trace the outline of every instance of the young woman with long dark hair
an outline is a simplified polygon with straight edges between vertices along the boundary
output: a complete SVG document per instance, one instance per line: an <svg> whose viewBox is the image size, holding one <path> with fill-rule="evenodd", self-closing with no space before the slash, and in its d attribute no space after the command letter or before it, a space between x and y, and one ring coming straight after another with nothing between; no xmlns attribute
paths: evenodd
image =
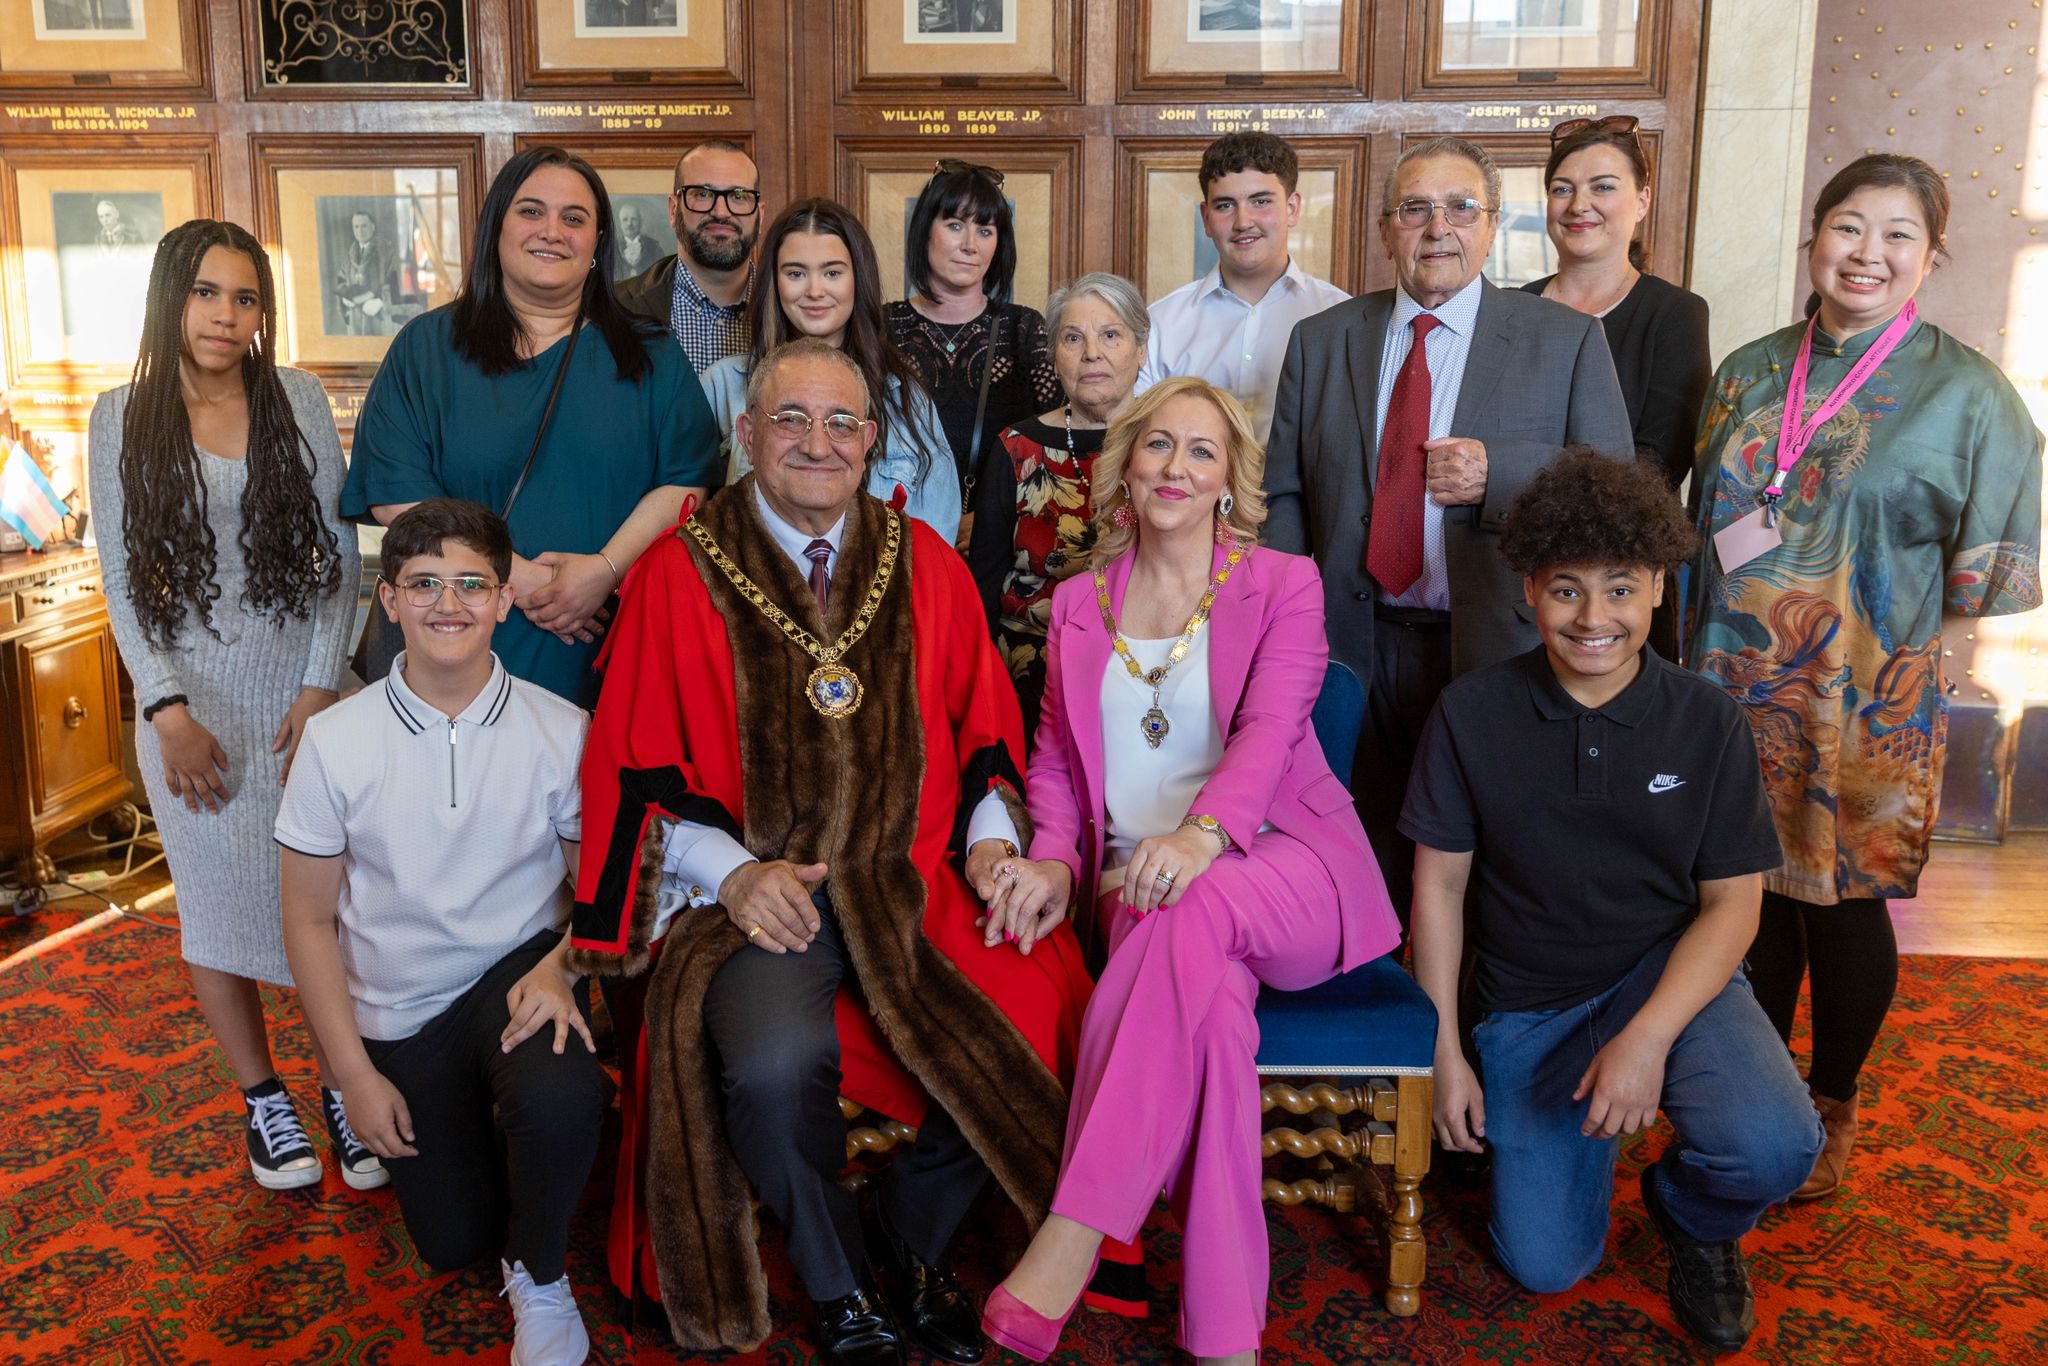
<svg viewBox="0 0 2048 1366"><path fill-rule="evenodd" d="M724 359L703 374L704 390L727 438L731 480L749 468L735 433L736 420L745 405L746 380L754 365L774 347L802 336L818 337L843 350L863 372L877 429L866 488L877 497L893 501L901 488L905 512L954 539L960 516L953 457L938 412L913 366L890 338L884 318L877 261L872 241L853 212L834 201L816 196L788 206L763 235L760 258L773 288L754 291L753 343L749 353Z"/></svg>
<svg viewBox="0 0 2048 1366"><path fill-rule="evenodd" d="M674 523L685 501L718 481L715 432L692 370L672 336L634 319L614 297L611 276L612 215L605 187L590 164L558 148L536 147L514 156L496 176L482 206L462 292L454 303L414 319L395 338L365 401L342 505L346 516L386 524L417 501L440 496L464 497L501 512L517 487L510 513L515 611L498 631L493 645L509 672L587 707L594 704L598 681L592 669L606 601L647 544ZM534 446L559 375L562 383L542 442Z"/></svg>
<svg viewBox="0 0 2048 1366"><path fill-rule="evenodd" d="M150 277L142 340L131 383L100 396L90 419L89 479L105 593L115 637L137 691L137 758L177 892L182 948L202 1013L227 1057L246 1100L248 1156L257 1182L275 1190L313 1184L323 1171L272 1063L258 983L291 984L281 933L278 860L272 836L281 787L308 718L336 700L360 567L354 532L337 515L343 457L325 396L314 376L275 365L275 296L268 258L251 234L231 223L195 219L172 230L158 244ZM337 1094L323 1085L324 1109L346 1181L360 1189L383 1184L387 1174L348 1129ZM324 1083L333 1081L314 1040Z"/></svg>

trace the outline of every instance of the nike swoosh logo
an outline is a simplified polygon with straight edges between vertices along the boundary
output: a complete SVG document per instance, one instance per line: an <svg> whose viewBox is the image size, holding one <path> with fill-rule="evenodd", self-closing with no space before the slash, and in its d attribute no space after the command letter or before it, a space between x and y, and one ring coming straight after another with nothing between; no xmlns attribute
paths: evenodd
<svg viewBox="0 0 2048 1366"><path fill-rule="evenodd" d="M1670 791L1685 785L1684 780L1666 777L1661 775L1648 784L1648 793L1656 794Z"/></svg>

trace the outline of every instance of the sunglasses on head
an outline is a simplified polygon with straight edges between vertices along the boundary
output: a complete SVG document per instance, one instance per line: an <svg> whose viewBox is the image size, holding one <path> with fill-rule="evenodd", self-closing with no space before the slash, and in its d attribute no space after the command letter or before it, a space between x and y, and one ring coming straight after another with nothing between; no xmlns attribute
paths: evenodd
<svg viewBox="0 0 2048 1366"><path fill-rule="evenodd" d="M1565 139L1580 133L1592 130L1624 133L1638 140L1639 119L1633 115L1622 114L1602 117L1597 119L1583 117L1566 120L1554 126L1550 131L1550 140L1553 146Z"/></svg>
<svg viewBox="0 0 2048 1366"><path fill-rule="evenodd" d="M1004 176L1002 172L992 167L953 158L940 158L935 163L935 172L951 174L977 174L985 177L997 187L1003 186Z"/></svg>

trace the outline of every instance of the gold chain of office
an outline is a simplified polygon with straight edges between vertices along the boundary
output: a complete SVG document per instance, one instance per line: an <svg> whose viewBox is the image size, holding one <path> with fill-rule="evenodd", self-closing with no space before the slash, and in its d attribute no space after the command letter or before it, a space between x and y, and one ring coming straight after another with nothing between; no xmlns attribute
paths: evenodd
<svg viewBox="0 0 2048 1366"><path fill-rule="evenodd" d="M818 666L807 678L806 694L813 707L823 715L836 719L851 716L861 704L865 691L857 675L840 662L869 629L892 579L901 547L901 514L889 509L885 544L873 579L860 609L837 639L828 646L785 614L725 553L699 521L692 519L685 526L711 561L742 596L764 614L786 637L817 661Z"/></svg>

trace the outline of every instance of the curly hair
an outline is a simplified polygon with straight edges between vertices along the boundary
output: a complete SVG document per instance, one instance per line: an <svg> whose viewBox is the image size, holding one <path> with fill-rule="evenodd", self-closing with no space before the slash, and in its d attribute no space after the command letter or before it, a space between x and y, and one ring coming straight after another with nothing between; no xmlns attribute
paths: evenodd
<svg viewBox="0 0 2048 1366"><path fill-rule="evenodd" d="M216 638L210 609L219 596L216 541L208 519L208 498L181 384L185 311L203 258L216 247L244 254L253 263L260 288L261 324L240 364L248 408L247 479L242 497L239 545L249 573L242 601L276 620L307 618L316 599L338 591L340 575L339 543L322 518L313 483L314 451L297 424L275 364L276 304L269 258L251 233L232 223L197 218L166 233L156 249L149 281L142 338L123 421L120 476L125 502L122 531L131 577L131 597L147 638L160 649L171 647L188 611Z"/></svg>
<svg viewBox="0 0 2048 1366"><path fill-rule="evenodd" d="M1630 457L1608 458L1581 444L1567 447L1557 461L1536 475L1511 506L1499 546L1502 557L1517 574L1530 577L1550 567L1598 565L1668 570L1692 557L1699 540L1684 510L1656 465Z"/></svg>

